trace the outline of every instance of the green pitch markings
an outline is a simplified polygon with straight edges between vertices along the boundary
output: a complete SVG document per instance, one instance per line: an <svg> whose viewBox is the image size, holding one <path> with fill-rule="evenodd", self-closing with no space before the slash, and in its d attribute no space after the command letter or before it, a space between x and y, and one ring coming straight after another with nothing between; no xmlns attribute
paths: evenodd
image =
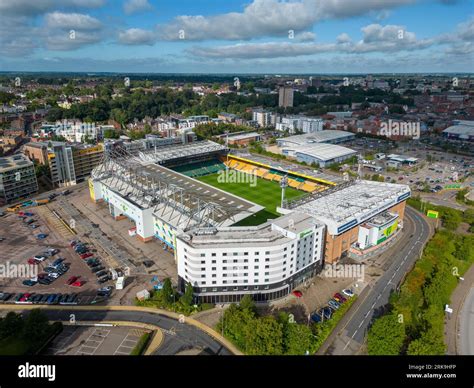
<svg viewBox="0 0 474 388"><path fill-rule="evenodd" d="M275 182L256 177L257 181L254 187L249 183L223 183L218 181L219 173L194 178L222 190L265 207L265 209L237 223L236 226L247 226L258 225L269 219L277 218L279 215L276 211L277 206L281 205L281 190L279 182ZM294 199L306 193L290 187L286 187L286 199Z"/></svg>

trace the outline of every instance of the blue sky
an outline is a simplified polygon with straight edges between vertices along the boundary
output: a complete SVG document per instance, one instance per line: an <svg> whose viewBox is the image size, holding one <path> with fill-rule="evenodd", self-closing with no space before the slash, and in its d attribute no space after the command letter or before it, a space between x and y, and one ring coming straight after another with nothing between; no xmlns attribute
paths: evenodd
<svg viewBox="0 0 474 388"><path fill-rule="evenodd" d="M120 72L255 73L335 73L398 72L471 72L474 68L474 0L225 0L0 0L0 71L53 71Z"/></svg>

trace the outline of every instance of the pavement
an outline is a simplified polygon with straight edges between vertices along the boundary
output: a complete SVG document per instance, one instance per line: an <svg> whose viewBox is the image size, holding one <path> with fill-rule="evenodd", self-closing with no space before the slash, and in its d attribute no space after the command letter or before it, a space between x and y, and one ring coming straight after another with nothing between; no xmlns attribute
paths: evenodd
<svg viewBox="0 0 474 388"><path fill-rule="evenodd" d="M382 312L384 307L388 302L391 291L397 288L421 254L425 244L431 236L431 228L423 216L412 208L406 207L406 215L414 226L408 240L391 258L391 265L375 283L367 285L351 308L339 323L327 340L319 350L317 354L351 355L363 352L366 334L374 315Z"/></svg>
<svg viewBox="0 0 474 388"><path fill-rule="evenodd" d="M474 355L474 265L472 265L463 275L464 280L460 281L458 285L452 294L450 300L450 307L454 311L451 315L446 317L445 322L445 342L447 346L447 355L454 355L458 354L467 355Z"/></svg>
<svg viewBox="0 0 474 388"><path fill-rule="evenodd" d="M222 355L243 354L217 332L192 318L161 310L128 306L124 307L112 306L107 307L93 306L64 307L60 306L44 306L41 310L45 313L50 321L70 321L72 313L78 325L82 322L128 322L142 323L157 326L163 334L163 340L154 355L175 355L187 351L196 349L205 354ZM27 311L38 307L19 305L6 306L0 305L0 310L11 311Z"/></svg>
<svg viewBox="0 0 474 388"><path fill-rule="evenodd" d="M471 289L464 303L462 311L460 318L460 331L459 340L460 344L459 349L459 354L464 355L474 355L474 288L471 287Z"/></svg>

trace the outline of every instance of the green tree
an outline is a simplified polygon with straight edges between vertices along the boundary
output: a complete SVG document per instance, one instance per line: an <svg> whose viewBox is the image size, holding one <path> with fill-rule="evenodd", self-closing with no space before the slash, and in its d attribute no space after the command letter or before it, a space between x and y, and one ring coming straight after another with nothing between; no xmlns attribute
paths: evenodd
<svg viewBox="0 0 474 388"><path fill-rule="evenodd" d="M396 313L391 313L380 318L376 319L369 331L368 338L368 351L369 355L397 355L401 352L405 339L405 328L404 324L399 322Z"/></svg>
<svg viewBox="0 0 474 388"><path fill-rule="evenodd" d="M6 338L15 334L22 330L23 326L23 321L21 315L13 312L9 312L4 318L0 319L0 339Z"/></svg>
<svg viewBox="0 0 474 388"><path fill-rule="evenodd" d="M163 287L161 291L163 296L163 301L164 303L169 305L170 304L174 301L174 297L175 295L171 282L170 278L166 278L163 282Z"/></svg>
<svg viewBox="0 0 474 388"><path fill-rule="evenodd" d="M191 284L192 283L187 283L185 288L185 292L182 296L181 295L180 302L183 306L191 306L191 305L193 302L194 297L193 294L193 288Z"/></svg>
<svg viewBox="0 0 474 388"><path fill-rule="evenodd" d="M42 312L38 309L33 309L28 315L25 320L23 331L23 337L32 343L44 340L47 335L49 331L49 325L47 316Z"/></svg>

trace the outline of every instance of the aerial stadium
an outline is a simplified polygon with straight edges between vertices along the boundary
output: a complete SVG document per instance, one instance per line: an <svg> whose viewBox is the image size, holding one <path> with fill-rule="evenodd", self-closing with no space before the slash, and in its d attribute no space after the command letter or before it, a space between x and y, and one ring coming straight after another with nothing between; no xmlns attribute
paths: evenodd
<svg viewBox="0 0 474 388"><path fill-rule="evenodd" d="M373 245L365 233L360 238L360 230L377 216L390 214L397 224L389 230L402 228L404 204L410 193L409 186L361 181L346 182L341 185L315 173L301 173L231 153L226 146L210 141L187 142L165 146L135 152L128 151L119 144L107 144L103 162L93 172L89 182L90 194L94 202L107 202L111 216L117 220L128 218L135 223L137 238L143 242L155 241L173 252L178 270L178 287L183 291L186 284L191 282L196 297L202 302L226 303L239 301L243 296L249 294L259 303L284 297L300 284L320 272L325 261L336 262L347 253L351 245L358 244L358 239L365 238L363 246ZM352 199L363 192L366 200L355 203ZM337 217L342 208L344 216Z"/></svg>

